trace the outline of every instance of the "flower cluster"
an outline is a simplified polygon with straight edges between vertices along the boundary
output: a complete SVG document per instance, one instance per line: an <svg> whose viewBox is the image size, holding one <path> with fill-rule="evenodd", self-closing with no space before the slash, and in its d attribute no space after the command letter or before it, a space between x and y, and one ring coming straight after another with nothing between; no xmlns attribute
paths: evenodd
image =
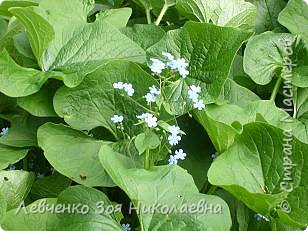
<svg viewBox="0 0 308 231"><path fill-rule="evenodd" d="M135 116L140 120L141 120L145 122L149 128L153 128L157 127L158 123L157 125L158 118L153 115L149 113L144 113L138 116Z"/></svg>
<svg viewBox="0 0 308 231"><path fill-rule="evenodd" d="M8 133L9 129L7 126L6 128L2 128L2 131L0 132L0 136L4 136Z"/></svg>
<svg viewBox="0 0 308 231"><path fill-rule="evenodd" d="M146 100L148 104L156 102L156 98L160 95L160 90L154 85L150 87L149 86L149 91L144 97Z"/></svg>
<svg viewBox="0 0 308 231"><path fill-rule="evenodd" d="M149 66L152 72L156 74L161 74L163 70L167 68L167 67L174 71L176 71L184 78L185 78L189 75L189 71L187 69L189 65L185 59L183 58L177 58L177 59L171 54L167 52L162 52L162 55L167 58L167 59L166 63L156 58L151 58L150 61L152 62L150 66Z"/></svg>
<svg viewBox="0 0 308 231"><path fill-rule="evenodd" d="M254 216L257 221L265 220L265 221L269 222L269 219L262 215L263 214L257 213L259 214L255 214L255 216Z"/></svg>
<svg viewBox="0 0 308 231"><path fill-rule="evenodd" d="M121 123L123 122L124 118L124 117L119 115L115 115L110 119L112 120L114 124Z"/></svg>
<svg viewBox="0 0 308 231"><path fill-rule="evenodd" d="M170 165L175 164L179 163L178 162L178 160L185 160L185 159L187 155L182 149L177 150L175 151L175 155L170 155L169 160L168 160Z"/></svg>
<svg viewBox="0 0 308 231"><path fill-rule="evenodd" d="M204 101L201 99L200 98L201 88L202 87L193 85L189 87L188 94L189 99L191 99L193 101L194 105L193 104L194 108L195 108L199 110L203 110L205 107Z"/></svg>
<svg viewBox="0 0 308 231"><path fill-rule="evenodd" d="M181 136L179 136L180 132L180 128L178 126L172 125L174 126L169 126L168 131L171 134L168 137L169 144L172 146L174 146L178 144L181 140Z"/></svg>
<svg viewBox="0 0 308 231"><path fill-rule="evenodd" d="M118 82L116 83L114 83L113 86L114 89L124 90L127 94L129 96L133 96L133 95L135 91L132 85L133 84L128 83Z"/></svg>

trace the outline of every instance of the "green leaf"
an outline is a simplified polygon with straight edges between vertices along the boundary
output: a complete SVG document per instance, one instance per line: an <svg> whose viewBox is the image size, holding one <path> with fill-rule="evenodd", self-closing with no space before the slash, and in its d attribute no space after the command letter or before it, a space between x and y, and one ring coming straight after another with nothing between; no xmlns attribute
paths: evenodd
<svg viewBox="0 0 308 231"><path fill-rule="evenodd" d="M16 214L17 209L14 209L8 212L7 213L4 219L2 226L5 230L18 231L18 230L33 231L31 230L40 231L46 231L48 226L48 222L47 221L50 216L55 216L49 212L45 211L44 213L30 213L30 208L34 208L44 203L49 206L51 207L52 205L56 204L57 200L57 198L47 198L40 200L39 200L32 203L25 208L21 208L18 214Z"/></svg>
<svg viewBox="0 0 308 231"><path fill-rule="evenodd" d="M244 55L244 69L247 74L252 78L252 80L258 84L263 85L270 83L274 76L279 77L284 66L284 57L288 57L284 51L286 47L281 41L292 41L292 46L295 41L295 36L284 33L285 34L280 33L266 32L262 34L252 37L248 42Z"/></svg>
<svg viewBox="0 0 308 231"><path fill-rule="evenodd" d="M28 58L31 59L35 60L35 56L34 55L28 39L27 34L26 32L22 32L14 36L14 45L19 53Z"/></svg>
<svg viewBox="0 0 308 231"><path fill-rule="evenodd" d="M95 189L82 186L76 186L70 187L61 193L58 198L57 204L65 204L67 205L80 204L88 206L90 208L88 214L74 213L65 213L57 215L57 219L49 220L49 225L50 231L70 231L95 230L118 231L122 231L120 224L116 222L116 212L108 213L105 211L103 214L99 205L103 205L105 209L109 206L115 207L116 205L111 203L107 196L103 193Z"/></svg>
<svg viewBox="0 0 308 231"><path fill-rule="evenodd" d="M105 194L95 189L79 186L70 187L64 191L56 198L46 198L36 201L25 208L21 208L18 214L16 215L16 209L9 211L6 216L3 225L3 229L15 231L21 230L34 231L32 230L41 231L78 231L94 229L110 231L122 231L121 226L115 221L116 213L95 214L99 211L98 203L104 203L105 208L112 205L111 203ZM89 211L85 214L81 214L81 207L88 207ZM39 207L44 212L31 213L31 209L37 210ZM74 212L69 213L68 208ZM112 206L117 206L113 204Z"/></svg>
<svg viewBox="0 0 308 231"><path fill-rule="evenodd" d="M24 199L25 199L29 192L31 188L33 182L36 176L32 173L24 171L5 171L1 170L0 173L0 192L4 196L7 203L7 210L14 209L12 208L17 208Z"/></svg>
<svg viewBox="0 0 308 231"><path fill-rule="evenodd" d="M255 211L268 216L272 210L277 210L281 220L290 224L301 226L306 226L308 221L306 211L308 211L306 202L307 194L307 174L305 170L307 161L306 154L308 150L308 145L301 142L294 137L292 137L290 142L292 155L290 156L285 153L284 144L285 135L283 135L283 130L264 123L256 122L244 126L243 133L237 137L235 143L224 153L215 160L210 169L208 175L210 183L222 187L231 193L237 198L244 202L247 206ZM290 213L286 213L279 207L285 198L291 207ZM293 187L293 191L288 193L281 188L284 181L286 184L285 188ZM292 179L290 181L285 178Z"/></svg>
<svg viewBox="0 0 308 231"><path fill-rule="evenodd" d="M102 144L107 142L96 140L82 132L75 130L63 125L57 125L48 123L38 128L38 139L39 145L44 151L44 155L51 165L60 173L80 184L88 186L112 186L114 185L112 181L100 164L98 160L98 153Z"/></svg>
<svg viewBox="0 0 308 231"><path fill-rule="evenodd" d="M181 0L177 0L177 7L180 12L188 18L196 21L209 23L210 19L215 25L222 26L232 27L244 29L251 30L255 28L256 15L256 7L252 4L248 2L241 0L209 0L211 1L203 0L193 0L189 1Z"/></svg>
<svg viewBox="0 0 308 231"><path fill-rule="evenodd" d="M220 94L220 96L216 103L219 104L223 104L228 103L241 106L245 106L252 102L260 99L260 97L258 96L253 92L246 88L241 86L231 79L227 79L222 90Z"/></svg>
<svg viewBox="0 0 308 231"><path fill-rule="evenodd" d="M242 132L242 125L248 123L253 120L243 109L237 106L229 104L223 106L209 105L205 111L197 112L194 114L199 122L206 130L214 145L216 150L221 153L227 150L234 142L236 135Z"/></svg>
<svg viewBox="0 0 308 231"><path fill-rule="evenodd" d="M149 0L131 0L134 2L138 5L142 7L147 10L152 10L153 8L152 4L151 6L151 1Z"/></svg>
<svg viewBox="0 0 308 231"><path fill-rule="evenodd" d="M41 179L36 180L33 185L31 191L31 198L37 200L37 199L46 198L51 198L58 197L59 194L71 185L71 180L68 178L62 175L57 172L56 171L53 175L45 177Z"/></svg>
<svg viewBox="0 0 308 231"><path fill-rule="evenodd" d="M4 20L1 16L0 18L0 37L1 39L4 34L5 36L5 32L6 34L8 28L8 24L5 19Z"/></svg>
<svg viewBox="0 0 308 231"><path fill-rule="evenodd" d="M306 0L290 0L285 8L280 14L278 20L281 24L287 28L291 33L300 35L304 39L307 44L308 42L308 5Z"/></svg>
<svg viewBox="0 0 308 231"><path fill-rule="evenodd" d="M9 11L9 8L14 7L23 7L34 6L38 5L38 4L40 0L3 0L5 1L1 1L0 10L0 15L7 16L12 16Z"/></svg>
<svg viewBox="0 0 308 231"><path fill-rule="evenodd" d="M296 91L294 98L294 102L296 113L296 118L306 123L308 120L308 88L297 88Z"/></svg>
<svg viewBox="0 0 308 231"><path fill-rule="evenodd" d="M166 33L165 32L161 27L153 25L140 24L136 24L132 27L126 27L121 29L121 32L138 44L145 50L152 46L156 43L160 41Z"/></svg>
<svg viewBox="0 0 308 231"><path fill-rule="evenodd" d="M229 148L234 142L237 135L243 133L243 126L250 123L258 121L266 122L276 127L286 130L294 130L294 136L302 142L308 144L308 138L305 125L298 120L292 119L288 113L276 107L272 101L260 101L262 100L252 102L245 107L241 107L229 104L220 106L213 105L209 105L205 111L194 113L198 121L207 131L217 151L221 153L229 149Z"/></svg>
<svg viewBox="0 0 308 231"><path fill-rule="evenodd" d="M178 0L177 3L176 7L182 15L186 16L187 18L195 21L204 22L208 23L210 21L212 8L213 8L212 4L210 4L214 1L196 0L188 1L182 0Z"/></svg>
<svg viewBox="0 0 308 231"><path fill-rule="evenodd" d="M0 144L0 168L1 170L7 168L10 164L14 164L21 160L22 159L27 155L28 150L26 149L10 147L5 145Z"/></svg>
<svg viewBox="0 0 308 231"><path fill-rule="evenodd" d="M175 206L179 209L185 203L189 205L198 204L201 200L205 200L207 205L212 204L214 208L217 205L221 205L223 213L219 214L209 213L177 213L174 211L167 215L156 212L152 213L140 211L138 215L142 229L147 230L181 230L187 228L187 230L205 230L210 229L220 231L230 230L231 224L231 220L228 208L225 202L218 197L209 195L200 194L193 181L192 177L183 169L177 166L166 166L154 167L150 170L139 169L133 168L132 163L129 159L115 152L109 146L103 146L100 152L100 161L113 180L121 189L125 191L132 201L135 207L139 205L150 209L149 205Z"/></svg>
<svg viewBox="0 0 308 231"><path fill-rule="evenodd" d="M54 106L57 113L62 118L71 126L76 129L83 130L90 130L97 127L102 126L108 129L117 137L122 136L122 132L117 127L111 120L112 116L116 115L120 115L124 116L123 124L125 132L133 136L142 132L142 126L135 126L138 121L136 116L148 111L147 104L143 97L148 91L150 86L154 85L158 85L154 78L135 64L129 62L119 61L112 61L98 69L90 75L77 87L72 89L65 87L60 88L56 94L54 100ZM134 95L130 98L124 91L118 90L113 88L113 83L121 82L132 84L135 91Z"/></svg>
<svg viewBox="0 0 308 231"><path fill-rule="evenodd" d="M257 7L256 31L256 33L261 33L267 31L278 30L276 29L282 30L282 28L278 21L278 17L279 13L283 10L287 3L283 0L254 0L254 2Z"/></svg>
<svg viewBox="0 0 308 231"><path fill-rule="evenodd" d="M286 34L269 32L264 33L253 37L248 41L244 56L244 69L247 74L252 78L252 80L258 84L263 85L270 83L274 76L277 77L283 77L287 73L292 72L297 69L296 66L308 65L307 55L306 57L307 51L303 46L301 42L297 40L296 36L290 34ZM288 64L289 60L291 60L292 64ZM291 46L287 46L288 43L291 43ZM290 53L291 55L287 54Z"/></svg>
<svg viewBox="0 0 308 231"><path fill-rule="evenodd" d="M293 73L292 79L292 83L293 85L301 88L305 88L308 87L308 66L303 66L296 68Z"/></svg>
<svg viewBox="0 0 308 231"><path fill-rule="evenodd" d="M15 147L26 147L37 146L37 130L40 126L46 122L52 120L49 118L40 118L31 116L25 113L21 113L23 114L13 114L15 115L4 116L0 115L0 118L3 118L9 121L11 125L7 134L1 137L0 138L0 143L4 145Z"/></svg>
<svg viewBox="0 0 308 231"><path fill-rule="evenodd" d="M155 149L161 144L161 141L158 135L155 133L151 131L143 133L142 133L137 136L135 140L135 145L140 155L144 153L146 150L150 150Z"/></svg>
<svg viewBox="0 0 308 231"><path fill-rule="evenodd" d="M92 23L87 23L87 15L94 6L92 1L67 0L64 6L60 0L51 1L47 0L42 0L39 7L18 8L14 8L10 10L23 24L28 31L31 45L43 71L54 70L59 70L67 74L68 78L64 82L67 86L72 87L79 85L85 75L93 71L104 62L110 59L125 59L143 63L145 60L145 54L142 48L121 33L113 26L104 20L98 20ZM70 10L72 5L74 5L74 11ZM57 6L62 5L62 7Z"/></svg>
<svg viewBox="0 0 308 231"><path fill-rule="evenodd" d="M7 204L5 196L0 192L0 224L2 224L4 218L6 213L7 208Z"/></svg>
<svg viewBox="0 0 308 231"><path fill-rule="evenodd" d="M172 53L176 57L184 57L189 63L189 68L190 74L187 78L178 80L164 91L168 102L166 106L170 113L175 114L182 114L192 109L191 102L188 97L188 87L193 84L198 85L203 89L200 95L206 104L215 102L218 98L229 73L235 54L244 41L250 37L251 33L241 31L233 28L220 27L210 24L189 22L181 29L170 31L167 34L162 40L147 50L149 57L159 57L163 60L162 52L165 51ZM213 36L208 36L210 34Z"/></svg>
<svg viewBox="0 0 308 231"><path fill-rule="evenodd" d="M18 106L22 108L31 114L31 115L39 117L57 117L57 115L54 109L53 104L53 98L56 92L60 86L61 86L59 82L55 81L48 81L40 90L40 91L32 95L20 98L17 99L17 102Z"/></svg>
<svg viewBox="0 0 308 231"><path fill-rule="evenodd" d="M21 97L30 95L38 92L43 85L47 80L49 78L55 77L59 76L58 73L52 72L42 72L35 69L22 67L15 63L13 59L9 56L8 52L4 50L4 51L0 53L0 91L8 96L13 97Z"/></svg>
<svg viewBox="0 0 308 231"><path fill-rule="evenodd" d="M100 13L96 16L97 18L97 20L102 20L114 26L119 29L124 28L125 28L130 18L132 13L132 9L128 8L121 8L119 9L108 9Z"/></svg>

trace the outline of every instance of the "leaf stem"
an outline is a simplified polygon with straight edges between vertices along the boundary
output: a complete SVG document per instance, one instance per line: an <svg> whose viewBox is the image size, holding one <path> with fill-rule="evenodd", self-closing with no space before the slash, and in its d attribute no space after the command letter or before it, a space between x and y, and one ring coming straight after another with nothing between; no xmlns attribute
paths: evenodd
<svg viewBox="0 0 308 231"><path fill-rule="evenodd" d="M278 93L280 87L282 82L282 78L280 76L276 83L271 96L270 100L274 102Z"/></svg>
<svg viewBox="0 0 308 231"><path fill-rule="evenodd" d="M147 170L151 169L150 168L150 151L148 147L146 150L145 157L144 168Z"/></svg>
<svg viewBox="0 0 308 231"><path fill-rule="evenodd" d="M23 161L23 170L27 171L28 169L28 161L27 156L23 159L22 163Z"/></svg>
<svg viewBox="0 0 308 231"><path fill-rule="evenodd" d="M213 185L212 185L206 194L209 195L211 195L215 193L218 188L217 186Z"/></svg>
<svg viewBox="0 0 308 231"><path fill-rule="evenodd" d="M146 11L147 22L148 24L152 24L151 14L149 9L144 10Z"/></svg>
<svg viewBox="0 0 308 231"><path fill-rule="evenodd" d="M169 7L168 4L164 4L164 5L156 21L155 20L155 24L157 27L160 23L162 19L166 13Z"/></svg>

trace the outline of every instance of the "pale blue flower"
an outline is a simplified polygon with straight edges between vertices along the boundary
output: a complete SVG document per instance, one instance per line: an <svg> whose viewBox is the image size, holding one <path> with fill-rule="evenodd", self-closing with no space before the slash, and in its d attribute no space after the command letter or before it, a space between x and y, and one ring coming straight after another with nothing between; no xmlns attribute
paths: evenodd
<svg viewBox="0 0 308 231"><path fill-rule="evenodd" d="M114 83L113 82L113 87L114 89L123 90L127 93L128 96L133 96L133 95L135 91L132 85L133 84L128 83L118 82Z"/></svg>
<svg viewBox="0 0 308 231"><path fill-rule="evenodd" d="M164 63L160 60L155 58L151 58L150 61L151 59L152 64L149 66L152 72L156 74L161 74L164 69L166 68L166 64Z"/></svg>
<svg viewBox="0 0 308 231"><path fill-rule="evenodd" d="M189 75L189 71L187 69L181 68L182 69L178 69L179 74L183 77L181 78L185 78Z"/></svg>
<svg viewBox="0 0 308 231"><path fill-rule="evenodd" d="M176 156L172 155L171 154L168 161L169 163L169 165L174 165L175 163L175 166L178 162L178 158L177 160Z"/></svg>
<svg viewBox="0 0 308 231"><path fill-rule="evenodd" d="M189 87L188 94L189 99L190 99L195 103L197 103L199 100L199 93L201 93L201 87L199 86L192 85Z"/></svg>
<svg viewBox="0 0 308 231"><path fill-rule="evenodd" d="M149 128L153 128L157 127L158 123L157 125L157 121L158 119L153 115L148 113L147 117L144 119L145 122Z"/></svg>
<svg viewBox="0 0 308 231"><path fill-rule="evenodd" d="M158 119L153 115L149 113L144 113L135 117L139 118L138 119L142 120L146 123L149 128L153 128L157 127L158 124L157 123Z"/></svg>
<svg viewBox="0 0 308 231"><path fill-rule="evenodd" d="M0 136L4 136L8 133L9 129L7 126L6 128L2 128L2 131L0 132Z"/></svg>
<svg viewBox="0 0 308 231"><path fill-rule="evenodd" d="M193 107L199 110L203 110L205 107L204 101L202 100L197 100L199 101L195 102L193 106L195 106Z"/></svg>
<svg viewBox="0 0 308 231"><path fill-rule="evenodd" d="M9 170L15 170L16 168L16 166L12 164L9 165Z"/></svg>
<svg viewBox="0 0 308 231"><path fill-rule="evenodd" d="M113 86L114 89L118 89L123 90L124 89L123 82L116 82L118 83L114 83Z"/></svg>
<svg viewBox="0 0 308 231"><path fill-rule="evenodd" d="M164 56L169 60L167 61L171 61L174 60L174 56L171 54L167 52L162 52L162 55Z"/></svg>
<svg viewBox="0 0 308 231"><path fill-rule="evenodd" d="M269 219L262 215L263 214L257 213L259 214L255 214L255 216L254 216L257 221L265 220L265 221L269 222Z"/></svg>
<svg viewBox="0 0 308 231"><path fill-rule="evenodd" d="M153 103L156 101L156 96L150 93L148 93L143 97L147 100L146 101L148 104Z"/></svg>
<svg viewBox="0 0 308 231"><path fill-rule="evenodd" d="M180 132L180 127L173 125L168 127L168 132L172 134L170 135L175 135L175 136L179 134Z"/></svg>
<svg viewBox="0 0 308 231"><path fill-rule="evenodd" d="M168 140L170 145L173 146L177 145L179 142L180 140L181 142L181 136L175 135L170 134L172 135L168 136Z"/></svg>
<svg viewBox="0 0 308 231"><path fill-rule="evenodd" d="M130 224L122 224L122 230L125 231L131 231L131 229Z"/></svg>
<svg viewBox="0 0 308 231"><path fill-rule="evenodd" d="M150 93L154 95L158 95L156 96L160 95L160 90L154 85L150 87L149 86Z"/></svg>
<svg viewBox="0 0 308 231"><path fill-rule="evenodd" d="M180 159L181 160L185 160L185 159L187 155L182 149L178 149L180 150L176 150L175 153L175 157L179 160Z"/></svg>
<svg viewBox="0 0 308 231"><path fill-rule="evenodd" d="M126 92L128 96L133 96L133 95L135 91L133 88L132 84L124 83L123 85L124 89Z"/></svg>
<svg viewBox="0 0 308 231"><path fill-rule="evenodd" d="M115 116L111 117L111 121L112 120L114 124L121 123L123 122L124 118L123 116L119 115L113 115Z"/></svg>
<svg viewBox="0 0 308 231"><path fill-rule="evenodd" d="M147 117L149 113L144 113L140 115L135 116L139 119L142 120L144 120L146 117L147 119Z"/></svg>

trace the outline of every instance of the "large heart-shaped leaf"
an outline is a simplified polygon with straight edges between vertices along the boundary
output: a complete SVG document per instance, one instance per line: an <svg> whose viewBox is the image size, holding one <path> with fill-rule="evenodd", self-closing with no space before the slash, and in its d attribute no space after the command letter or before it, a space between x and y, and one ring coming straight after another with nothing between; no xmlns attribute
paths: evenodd
<svg viewBox="0 0 308 231"><path fill-rule="evenodd" d="M283 41L289 41L293 44L295 40L295 36L290 35L292 34L280 33L266 32L262 34L252 37L248 42L247 46L245 50L244 59L244 69L247 74L252 78L252 80L258 84L263 85L269 84L273 77L280 77L281 72L283 68L286 64L284 58L288 56L283 50L287 47Z"/></svg>
<svg viewBox="0 0 308 231"><path fill-rule="evenodd" d="M221 214L207 213L183 213L172 211L168 214L163 214L158 211L144 213L142 209L138 215L143 230L219 230L223 231L231 229L231 220L228 208L225 202L219 198L215 196L200 194L193 181L192 177L183 169L177 166L167 166L153 167L151 170L137 169L133 167L131 160L115 152L109 146L103 146L100 152L100 159L102 164L113 180L121 189L125 191L132 201L135 207L140 206L147 208L152 205L169 206L174 206L179 209L183 204L194 205L204 199L208 205L212 204L213 207L220 206L223 212Z"/></svg>
<svg viewBox="0 0 308 231"><path fill-rule="evenodd" d="M254 101L244 107L230 104L218 106L216 105L209 105L205 111L199 112L195 112L195 116L208 133L216 149L221 153L225 151L233 144L235 137L243 132L243 126L246 124L257 121L265 121L274 126L287 130L294 129L294 136L302 142L308 144L308 136L306 130L306 126L301 122L296 119L292 119L289 114L276 107L272 101Z"/></svg>
<svg viewBox="0 0 308 231"><path fill-rule="evenodd" d="M235 54L245 40L251 36L251 33L241 31L237 29L224 27L219 27L211 24L188 22L181 29L170 31L167 34L160 42L148 49L148 55L152 57L161 57L163 60L162 52L166 51L171 53L177 57L184 57L189 63L189 68L190 74L187 78L179 80L165 90L166 97L169 102L168 109L169 107L172 114L183 114L192 108L187 92L190 85L193 84L199 85L202 89L201 95L205 103L212 103L216 101L219 96L225 82L228 76Z"/></svg>
<svg viewBox="0 0 308 231"><path fill-rule="evenodd" d="M209 180L212 184L221 186L243 202L253 210L267 215L276 210L282 220L287 223L299 226L307 226L308 222L307 193L307 175L306 166L308 162L307 157L308 145L301 142L293 136L288 144L291 146L291 155L287 153L284 139L287 139L283 130L265 123L256 122L244 126L242 134L237 137L233 145L224 153L215 160L208 173ZM287 209L286 203L292 207Z"/></svg>
<svg viewBox="0 0 308 231"><path fill-rule="evenodd" d="M94 6L93 1L67 0L64 5L60 0L51 1L43 0L38 7L18 8L13 8L9 11L16 16L21 21L28 31L31 45L39 64L44 71L53 70L60 70L68 75L69 79L65 82L68 86L75 86L79 84L85 75L93 71L103 62L109 59L126 59L139 62L145 62L145 55L142 48L122 34L113 26L104 20L99 18L94 23L87 23L87 15ZM70 9L73 4L74 10Z"/></svg>
<svg viewBox="0 0 308 231"><path fill-rule="evenodd" d="M39 128L38 133L38 141L39 145L44 151L45 156L50 163L57 171L78 183L88 186L112 186L114 185L112 181L100 164L98 158L98 153L101 146L104 142L93 138L80 131L74 130L66 126L47 123Z"/></svg>
<svg viewBox="0 0 308 231"><path fill-rule="evenodd" d="M189 1L181 0L177 0L177 6L178 10L184 15L190 19L195 20L202 22L208 22L211 20L215 25L231 27L239 28L244 29L252 29L255 27L256 15L256 7L252 4L243 0L193 0Z"/></svg>
<svg viewBox="0 0 308 231"><path fill-rule="evenodd" d="M308 43L308 4L306 0L290 0L285 8L280 14L278 19L281 24L287 28L294 34L296 34L301 35L304 40Z"/></svg>

